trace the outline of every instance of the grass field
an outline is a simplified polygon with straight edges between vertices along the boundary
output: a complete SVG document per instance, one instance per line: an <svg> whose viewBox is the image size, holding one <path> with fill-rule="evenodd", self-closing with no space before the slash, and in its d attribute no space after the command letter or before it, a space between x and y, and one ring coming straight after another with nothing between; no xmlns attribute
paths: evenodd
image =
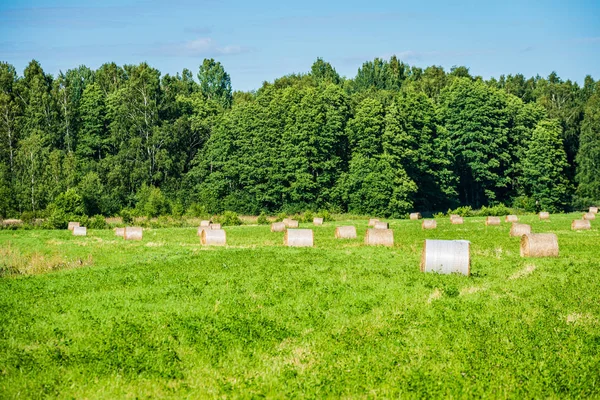
<svg viewBox="0 0 600 400"><path fill-rule="evenodd" d="M447 219L438 221L438 230L422 231L418 221L393 220L395 247L364 247L362 240L367 221L340 221L315 228L315 248L297 249L283 247L283 233L271 233L268 226L227 227L228 247L202 248L193 228L145 230L142 242L125 242L107 230L90 230L87 237L72 237L69 231L0 231L0 268L6 272L0 279L0 398L213 398L220 397L317 398L338 397L367 398L412 397L565 398L600 397L600 233L595 222L591 231L571 232L570 221L582 215L553 215L548 223L531 216L521 217L521 221L532 225L533 232L557 232L561 257L553 259L521 259L518 238L509 238L509 224L485 228L483 218L466 218L464 225L451 225ZM418 270L424 238L471 240L472 276L424 274ZM334 240L335 225L356 224L359 240Z"/></svg>

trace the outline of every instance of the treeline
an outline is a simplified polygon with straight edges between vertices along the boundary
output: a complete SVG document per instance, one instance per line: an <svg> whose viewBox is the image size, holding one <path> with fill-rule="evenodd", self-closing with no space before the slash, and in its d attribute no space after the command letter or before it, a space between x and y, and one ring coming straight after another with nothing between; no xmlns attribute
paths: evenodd
<svg viewBox="0 0 600 400"><path fill-rule="evenodd" d="M488 80L470 75L468 68L412 67L393 57L388 61L378 59L364 63L353 80L341 77L330 64L318 58L308 73L285 76L252 92L232 92L230 78L219 62L205 59L196 75L185 69L180 75L165 75L146 64L120 66L108 62L95 71L82 66L51 77L33 60L20 77L12 65L0 62L0 217L47 216L57 212L108 216L123 213L144 215L220 213L227 210L248 214L326 210L385 216L400 216L412 210L437 211L464 205L476 208L500 203L528 210L560 211L600 203L600 83L587 76L582 86L553 74L547 78L510 75Z"/></svg>

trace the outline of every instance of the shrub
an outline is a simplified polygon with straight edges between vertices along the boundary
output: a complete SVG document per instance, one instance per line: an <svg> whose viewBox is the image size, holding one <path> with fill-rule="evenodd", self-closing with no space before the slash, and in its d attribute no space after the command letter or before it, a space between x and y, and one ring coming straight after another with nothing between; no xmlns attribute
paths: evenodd
<svg viewBox="0 0 600 400"><path fill-rule="evenodd" d="M268 225L269 223L269 221L265 212L261 212L259 216L258 215L257 223L260 225Z"/></svg>
<svg viewBox="0 0 600 400"><path fill-rule="evenodd" d="M80 215L84 214L84 204L82 199L72 187L65 192L58 195L53 203L56 209L60 210L66 214L71 214Z"/></svg>
<svg viewBox="0 0 600 400"><path fill-rule="evenodd" d="M312 223L314 216L312 212L310 211L306 211L300 219L300 222L308 223Z"/></svg>
<svg viewBox="0 0 600 400"><path fill-rule="evenodd" d="M125 208L126 209L122 209L119 215L120 215L122 219L124 224L129 224L133 223L134 219L133 213L131 209Z"/></svg>
<svg viewBox="0 0 600 400"><path fill-rule="evenodd" d="M457 208L453 210L449 209L447 214L449 215L454 214L462 216L462 217L466 217L473 216L474 214L472 209L471 206L463 206Z"/></svg>
<svg viewBox="0 0 600 400"><path fill-rule="evenodd" d="M287 213L283 212L277 214L276 218L276 222L280 222L287 218L289 218L288 217Z"/></svg>
<svg viewBox="0 0 600 400"><path fill-rule="evenodd" d="M202 218L202 217L206 217L209 215L205 206L200 204L201 203L192 203L188 208L186 214L191 217Z"/></svg>
<svg viewBox="0 0 600 400"><path fill-rule="evenodd" d="M329 211L325 210L318 212L318 216L322 217L324 221L325 222L330 221L334 220L333 219ZM312 222L312 219L311 220Z"/></svg>
<svg viewBox="0 0 600 400"><path fill-rule="evenodd" d="M109 227L105 219L102 215L96 215L88 220L88 227L91 229L106 229Z"/></svg>
<svg viewBox="0 0 600 400"><path fill-rule="evenodd" d="M238 214L232 211L225 211L223 215L214 219L216 221L224 226L233 226L239 225L243 224L239 217Z"/></svg>

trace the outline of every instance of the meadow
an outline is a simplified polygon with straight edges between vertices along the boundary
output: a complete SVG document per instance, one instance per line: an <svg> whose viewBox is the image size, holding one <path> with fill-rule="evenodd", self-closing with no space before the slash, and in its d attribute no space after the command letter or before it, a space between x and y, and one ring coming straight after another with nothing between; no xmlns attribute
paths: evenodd
<svg viewBox="0 0 600 400"><path fill-rule="evenodd" d="M88 237L73 237L68 230L0 230L0 379L0 399L56 397L61 398L427 398L600 398L600 233L594 220L590 231L571 232L570 222L582 214L551 215L551 222L539 221L537 216L520 216L521 222L532 224L533 232L557 232L560 248L559 258L520 258L519 239L509 237L510 224L485 227L483 217L465 218L464 225L451 225L448 219L440 219L436 230L422 231L420 221L390 220L396 239L393 248L364 246L363 237L368 220L334 221L314 228L315 238L315 248L284 248L283 233L271 233L268 226L248 225L227 228L227 247L201 247L195 228L145 229L142 242L125 242L110 230L88 230ZM424 274L419 267L424 238L471 240L471 276ZM360 237L350 240L333 239L336 225L355 224Z"/></svg>

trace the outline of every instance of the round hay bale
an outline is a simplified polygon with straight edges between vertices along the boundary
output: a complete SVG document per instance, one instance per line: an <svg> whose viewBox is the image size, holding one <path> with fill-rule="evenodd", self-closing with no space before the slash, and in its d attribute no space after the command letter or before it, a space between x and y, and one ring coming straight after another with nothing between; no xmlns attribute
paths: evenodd
<svg viewBox="0 0 600 400"><path fill-rule="evenodd" d="M2 220L2 225L7 226L11 226L20 225L23 223L21 219L6 219Z"/></svg>
<svg viewBox="0 0 600 400"><path fill-rule="evenodd" d="M597 214L598 212L598 207L589 207L589 213Z"/></svg>
<svg viewBox="0 0 600 400"><path fill-rule="evenodd" d="M521 237L520 253L521 257L559 257L559 248L557 235L552 233L541 233L539 234L526 234Z"/></svg>
<svg viewBox="0 0 600 400"><path fill-rule="evenodd" d="M314 235L312 229L287 229L284 236L284 245L291 247L313 247L314 243Z"/></svg>
<svg viewBox="0 0 600 400"><path fill-rule="evenodd" d="M488 216L486 219L485 225L488 226L497 226L501 225L501 221L500 217L494 216Z"/></svg>
<svg viewBox="0 0 600 400"><path fill-rule="evenodd" d="M450 217L451 222L454 219L459 218L463 218L459 215L455 214L451 214Z"/></svg>
<svg viewBox="0 0 600 400"><path fill-rule="evenodd" d="M284 222L276 222L271 224L271 232L282 232L286 230L286 226Z"/></svg>
<svg viewBox="0 0 600 400"><path fill-rule="evenodd" d="M142 227L128 227L124 228L124 239L127 240L142 240L143 235L143 231Z"/></svg>
<svg viewBox="0 0 600 400"><path fill-rule="evenodd" d="M464 222L464 221L463 217L459 216L457 216L451 219L451 224L463 224Z"/></svg>
<svg viewBox="0 0 600 400"><path fill-rule="evenodd" d="M221 224L219 223L211 223L210 225L210 229L213 230L220 230L221 228Z"/></svg>
<svg viewBox="0 0 600 400"><path fill-rule="evenodd" d="M513 223L510 230L510 236L513 237L520 236L531 233L531 226L526 224L514 223Z"/></svg>
<svg viewBox="0 0 600 400"><path fill-rule="evenodd" d="M376 229L389 229L389 224L387 222L377 221L374 226L373 228Z"/></svg>
<svg viewBox="0 0 600 400"><path fill-rule="evenodd" d="M590 230L591 228L591 224L590 220L573 220L571 227L572 230Z"/></svg>
<svg viewBox="0 0 600 400"><path fill-rule="evenodd" d="M202 220L200 223L200 227L210 227L211 223L211 221L209 220Z"/></svg>
<svg viewBox="0 0 600 400"><path fill-rule="evenodd" d="M411 213L410 216L410 220L418 220L422 218L421 213L417 212L415 213Z"/></svg>
<svg viewBox="0 0 600 400"><path fill-rule="evenodd" d="M446 274L459 273L467 276L470 275L470 242L465 240L425 240L422 255L420 268L422 272L432 272L442 274Z"/></svg>
<svg viewBox="0 0 600 400"><path fill-rule="evenodd" d="M518 217L515 215L507 215L505 218L505 222L512 222L510 223L518 222Z"/></svg>
<svg viewBox="0 0 600 400"><path fill-rule="evenodd" d="M117 236L124 237L124 234L125 228L115 228L115 235Z"/></svg>
<svg viewBox="0 0 600 400"><path fill-rule="evenodd" d="M199 226L197 230L197 234L200 238L201 236L203 231L211 227L204 227L200 226L200 228Z"/></svg>
<svg viewBox="0 0 600 400"><path fill-rule="evenodd" d="M78 222L69 222L68 225L68 230L73 231L75 227L79 227L80 225L80 223Z"/></svg>
<svg viewBox="0 0 600 400"><path fill-rule="evenodd" d="M392 229L367 229L365 237L365 244L374 246L379 245L393 247L394 243L394 238Z"/></svg>
<svg viewBox="0 0 600 400"><path fill-rule="evenodd" d="M226 232L222 229L204 229L201 234L201 245L209 245L222 246L226 245Z"/></svg>
<svg viewBox="0 0 600 400"><path fill-rule="evenodd" d="M85 236L87 235L87 231L86 227L76 226L78 227L74 227L72 232L74 236Z"/></svg>
<svg viewBox="0 0 600 400"><path fill-rule="evenodd" d="M595 220L596 218L596 214L587 212L589 213L583 214L583 219L586 220Z"/></svg>
<svg viewBox="0 0 600 400"><path fill-rule="evenodd" d="M369 218L368 226L370 227L372 227L376 224L375 223L379 221L378 219L372 218L370 220Z"/></svg>
<svg viewBox="0 0 600 400"><path fill-rule="evenodd" d="M335 234L335 238L349 239L353 239L357 237L356 227L354 226L341 226L336 228Z"/></svg>
<svg viewBox="0 0 600 400"><path fill-rule="evenodd" d="M539 215L539 219L542 220L549 220L550 216L549 212L540 212Z"/></svg>
<svg viewBox="0 0 600 400"><path fill-rule="evenodd" d="M298 228L299 226L299 221L291 219L284 219L283 222L287 228Z"/></svg>
<svg viewBox="0 0 600 400"><path fill-rule="evenodd" d="M323 218L319 217L315 217L314 219L313 217L313 223L316 227L317 226L323 225Z"/></svg>
<svg viewBox="0 0 600 400"><path fill-rule="evenodd" d="M422 225L422 229L435 229L437 228L437 224L436 220L430 219L432 220L423 220Z"/></svg>

